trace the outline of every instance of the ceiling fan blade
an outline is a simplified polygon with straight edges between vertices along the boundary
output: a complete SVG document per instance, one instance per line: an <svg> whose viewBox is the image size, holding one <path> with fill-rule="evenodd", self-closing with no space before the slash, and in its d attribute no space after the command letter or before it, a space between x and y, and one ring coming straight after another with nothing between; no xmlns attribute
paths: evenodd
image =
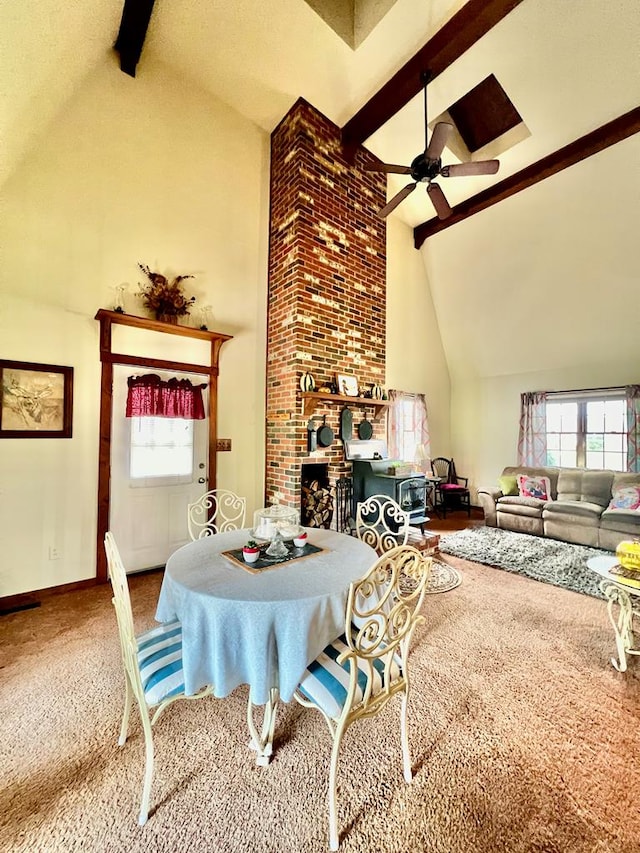
<svg viewBox="0 0 640 853"><path fill-rule="evenodd" d="M378 215L380 218L384 218L396 208L416 187L418 183L413 183L406 186L401 190L382 208L378 211Z"/></svg>
<svg viewBox="0 0 640 853"><path fill-rule="evenodd" d="M425 153L426 159L435 160L439 159L450 134L453 129L453 125L447 122L438 122L434 129L429 144Z"/></svg>
<svg viewBox="0 0 640 853"><path fill-rule="evenodd" d="M494 174L498 172L499 166L499 160L493 160L470 162L441 167L440 175L443 177L466 176L483 175Z"/></svg>
<svg viewBox="0 0 640 853"><path fill-rule="evenodd" d="M386 164L382 163L380 164L368 164L363 166L363 170L388 173L407 174L411 174L411 167L392 164Z"/></svg>
<svg viewBox="0 0 640 853"><path fill-rule="evenodd" d="M437 184L431 183L427 187L427 192L439 218L444 219L450 216L453 211L449 205L440 187Z"/></svg>

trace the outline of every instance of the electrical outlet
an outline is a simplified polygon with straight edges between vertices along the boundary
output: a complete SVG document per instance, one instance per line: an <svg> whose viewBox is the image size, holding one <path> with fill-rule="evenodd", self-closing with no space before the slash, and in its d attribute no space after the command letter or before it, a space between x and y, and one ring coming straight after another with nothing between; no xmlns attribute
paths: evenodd
<svg viewBox="0 0 640 853"><path fill-rule="evenodd" d="M218 452L227 451L231 451L232 445L231 439L222 439L218 438L216 448Z"/></svg>
<svg viewBox="0 0 640 853"><path fill-rule="evenodd" d="M49 560L54 561L52 560L57 560L61 559L62 555L60 551L57 547L53 546L49 546Z"/></svg>

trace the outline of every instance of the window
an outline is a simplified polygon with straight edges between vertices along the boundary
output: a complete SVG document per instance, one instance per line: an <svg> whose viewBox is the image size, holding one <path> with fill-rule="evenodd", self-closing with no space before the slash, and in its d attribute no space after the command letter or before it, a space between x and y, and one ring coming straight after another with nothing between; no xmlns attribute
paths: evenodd
<svg viewBox="0 0 640 853"><path fill-rule="evenodd" d="M551 397L547 399L546 412L547 466L582 467L593 469L607 468L622 471L627 469L626 401L623 390L603 397Z"/></svg>
<svg viewBox="0 0 640 853"><path fill-rule="evenodd" d="M426 463L430 456L429 435L425 400L423 394L412 394L400 391L390 391L389 396L392 403L388 411L388 425L389 451L392 458L409 462L416 462L420 465Z"/></svg>
<svg viewBox="0 0 640 853"><path fill-rule="evenodd" d="M398 439L399 459L403 460L412 461L415 459L417 446L420 443L417 428L415 414L415 404L413 398L407 398L400 400L397 404L400 408Z"/></svg>
<svg viewBox="0 0 640 853"><path fill-rule="evenodd" d="M193 456L194 421L180 418L150 417L133 417L129 420L131 425L130 442L130 480L146 480L153 477L155 484L159 485L158 478L171 478L175 481L190 482L193 477Z"/></svg>

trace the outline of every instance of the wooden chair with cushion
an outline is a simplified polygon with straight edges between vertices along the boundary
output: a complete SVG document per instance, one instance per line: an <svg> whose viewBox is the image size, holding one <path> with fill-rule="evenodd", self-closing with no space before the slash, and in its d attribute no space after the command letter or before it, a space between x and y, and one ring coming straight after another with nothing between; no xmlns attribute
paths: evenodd
<svg viewBox="0 0 640 853"><path fill-rule="evenodd" d="M246 504L246 498L239 496L228 490L219 489L207 492L195 502L188 505L188 528L191 539L195 540L221 532L245 528Z"/></svg>
<svg viewBox="0 0 640 853"><path fill-rule="evenodd" d="M409 514L402 509L397 502L387 495L374 495L357 504L355 532L358 538L373 547L379 555L397 546L406 544L409 532Z"/></svg>
<svg viewBox="0 0 640 853"><path fill-rule="evenodd" d="M468 478L457 476L453 459L438 457L431 460L431 467L434 476L442 479L436 486L434 510L445 519L447 511L461 508L465 508L470 517L470 493L468 487Z"/></svg>
<svg viewBox="0 0 640 853"><path fill-rule="evenodd" d="M329 778L329 830L331 850L337 850L339 843L337 815L336 778L340 746L348 727L357 720L374 718L397 693L401 696L400 735L405 780L410 783L412 776L407 730L407 714L409 693L408 652L415 628L425 618L418 614L424 598L432 561L410 546L398 546L381 556L363 578L351 584L346 608L345 633L324 649L308 667L294 695L299 704L319 710L327 723L333 739Z"/></svg>
<svg viewBox="0 0 640 853"><path fill-rule="evenodd" d="M118 745L123 746L127 739L128 724L132 703L134 698L139 708L143 728L146 758L142 797L138 823L143 826L148 819L154 760L152 728L166 708L178 699L199 699L212 693L212 688L207 686L195 695L185 696L182 663L182 629L179 621L164 624L136 636L126 573L112 532L106 532L105 545L110 579L114 595L112 601L115 607L125 678L125 704Z"/></svg>

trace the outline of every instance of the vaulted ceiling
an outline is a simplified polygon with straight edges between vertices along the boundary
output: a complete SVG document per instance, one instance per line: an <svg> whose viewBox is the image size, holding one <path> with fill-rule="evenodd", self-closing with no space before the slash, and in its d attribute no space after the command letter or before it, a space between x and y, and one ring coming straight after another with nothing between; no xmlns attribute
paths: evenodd
<svg viewBox="0 0 640 853"><path fill-rule="evenodd" d="M407 165L424 147L424 108L417 71L427 64L435 75L429 87L429 117L438 116L485 78L494 74L522 117L529 134L501 154L499 174L443 181L450 204L473 207L472 197L507 180L517 186L522 171L626 114L625 133L637 131L640 96L640 17L636 0L611 0L604 8L600 0L468 0L398 1L384 4L386 13L354 50L305 0L244 0L232 3L204 3L199 0L145 0L154 7L136 75L145 74L145 57L153 54L187 79L206 89L270 132L300 95L348 132L368 108L374 119L358 128L364 144L384 161ZM124 0L96 0L90 4L60 4L55 0L26 0L2 5L0 19L5 43L0 68L3 108L0 120L3 148L0 178L5 178L89 72L113 49L121 19ZM424 193L418 190L393 213L414 227L433 219L433 210ZM405 176L390 176L389 197L408 182ZM459 162L451 150L445 149L443 162Z"/></svg>

